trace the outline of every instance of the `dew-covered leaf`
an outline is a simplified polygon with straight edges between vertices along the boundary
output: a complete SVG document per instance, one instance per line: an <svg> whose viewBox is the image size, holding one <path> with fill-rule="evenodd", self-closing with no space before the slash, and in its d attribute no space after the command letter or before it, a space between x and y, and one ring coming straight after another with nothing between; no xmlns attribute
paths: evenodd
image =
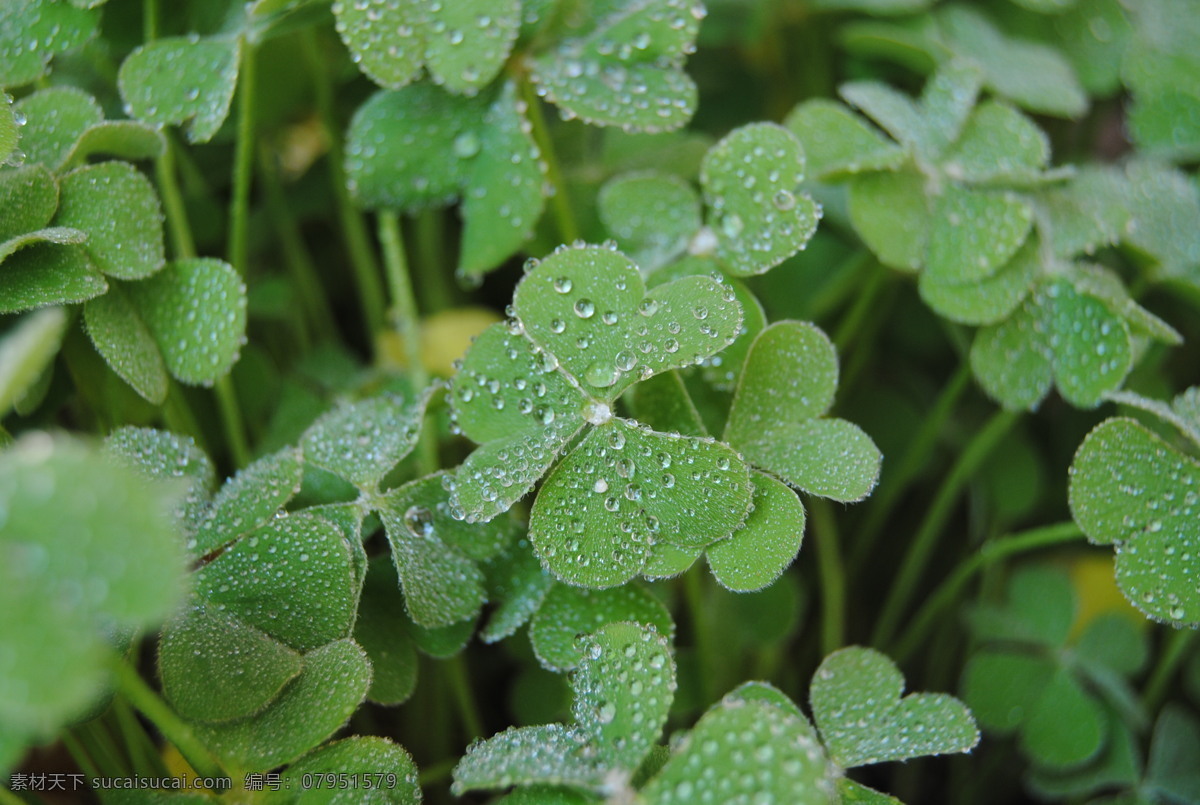
<svg viewBox="0 0 1200 805"><path fill-rule="evenodd" d="M322 805L420 805L422 798L417 769L409 753L402 747L385 738L354 736L324 746L306 755L282 771L283 788L295 792L302 800ZM363 781L363 786L341 789L331 786L312 788L303 785L308 780L338 780L347 779ZM365 787L368 782L375 784L370 788Z"/></svg>
<svg viewBox="0 0 1200 805"><path fill-rule="evenodd" d="M29 246L40 244L71 245L83 245L87 240L87 234L79 230L67 227L59 227L55 226L40 229L25 233L0 243L0 263L11 255Z"/></svg>
<svg viewBox="0 0 1200 805"><path fill-rule="evenodd" d="M904 805L896 798L858 783L848 778L842 778L838 783L838 793L841 805Z"/></svg>
<svg viewBox="0 0 1200 805"><path fill-rule="evenodd" d="M68 321L67 312L61 308L49 308L26 316L0 337L0 416L6 415L11 406L23 399L37 383L38 379L51 364L59 350Z"/></svg>
<svg viewBox="0 0 1200 805"><path fill-rule="evenodd" d="M94 98L83 90L68 86L56 86L39 90L20 100L14 107L25 118L26 123L21 132L21 146L28 164L40 163L52 170L58 169L84 132L89 128L103 122L103 111Z"/></svg>
<svg viewBox="0 0 1200 805"><path fill-rule="evenodd" d="M673 174L645 171L618 175L606 183L600 190L597 201L599 215L607 230L642 269L648 271L663 265L685 248L690 238L700 229L702 222L699 196L689 183Z"/></svg>
<svg viewBox="0 0 1200 805"><path fill-rule="evenodd" d="M87 233L86 249L97 268L108 276L129 280L144 278L162 269L165 263L165 250L163 236L163 215L157 194L149 180L133 166L118 160L78 168L61 178L59 206L55 219L56 225L76 228Z"/></svg>
<svg viewBox="0 0 1200 805"><path fill-rule="evenodd" d="M98 11L78 8L60 0L21 0L0 5L0 87L13 87L28 84L38 79L47 71L51 58L58 53L80 46L94 35L101 17Z"/></svg>
<svg viewBox="0 0 1200 805"><path fill-rule="evenodd" d="M114 371L144 398L152 403L161 404L168 394L169 377L158 345L122 286L114 283L105 294L86 303L83 312L86 329L96 349Z"/></svg>
<svg viewBox="0 0 1200 805"><path fill-rule="evenodd" d="M346 136L346 170L348 186L358 202L368 208L392 208L411 210L449 203L460 191L469 169L482 146L481 135L477 128L486 111L482 98L462 98L429 84L416 84L400 90L381 90L370 97L355 113ZM501 132L489 136L499 138Z"/></svg>
<svg viewBox="0 0 1200 805"><path fill-rule="evenodd" d="M436 659L447 659L460 653L466 646L475 630L476 619L468 619L448 626L430 628L424 627L409 621L409 627L414 643L420 652Z"/></svg>
<svg viewBox="0 0 1200 805"><path fill-rule="evenodd" d="M827 337L814 325L797 322L779 322L763 330L751 348L731 408L725 438L753 463L808 493L850 502L867 496L878 478L881 454L870 438L857 426L844 420L820 418L831 405L837 382L836 352Z"/></svg>
<svg viewBox="0 0 1200 805"><path fill-rule="evenodd" d="M210 385L228 372L237 359L245 337L246 317L246 288L239 275L229 264L214 258L191 258L170 262L165 269L144 281L126 286L137 309L158 344L167 367L173 376L186 384Z"/></svg>
<svg viewBox="0 0 1200 805"><path fill-rule="evenodd" d="M64 158L63 165L68 166L82 164L91 156L103 154L126 160L140 160L160 157L166 146L166 139L159 130L135 121L105 121L91 126L84 131Z"/></svg>
<svg viewBox="0 0 1200 805"><path fill-rule="evenodd" d="M1183 454L1131 419L1118 418L1105 421L1090 433L1077 452L1071 468L1069 493L1072 515L1092 543L1116 543L1116 580L1123 593L1138 609L1156 620L1191 625L1200 622L1200 597L1194 581L1196 556L1200 553L1200 538L1191 491L1200 483L1200 462Z"/></svg>
<svg viewBox="0 0 1200 805"><path fill-rule="evenodd" d="M193 532L206 512L215 482L215 471L208 457L195 443L191 437L155 429L126 426L114 430L105 441L105 450L119 462L136 470L146 477L156 479L182 479L186 491L176 513L187 532Z"/></svg>
<svg viewBox="0 0 1200 805"><path fill-rule="evenodd" d="M26 156L27 164L40 163L54 171L62 164L85 130L103 121L103 111L94 98L82 90L69 86L56 86L39 90L20 100L13 108L25 117L26 123L21 132L21 147Z"/></svg>
<svg viewBox="0 0 1200 805"><path fill-rule="evenodd" d="M1035 408L1044 398L1053 384L1054 374L1052 356L1045 347L1045 324L1038 318L1036 310L1028 300L1016 313L1001 323L980 329L970 351L970 360L973 373L985 391L1004 406L1015 410Z"/></svg>
<svg viewBox="0 0 1200 805"><path fill-rule="evenodd" d="M336 29L360 69L379 85L388 89L399 89L415 79L424 63L425 53L423 4L417 0L336 0L332 8L336 21Z"/></svg>
<svg viewBox="0 0 1200 805"><path fill-rule="evenodd" d="M1027 237L1025 242L1013 257L990 276L978 281L966 283L950 282L938 282L928 273L922 275L918 286L921 297L932 309L945 318L965 324L976 325L995 324L1008 318L1028 295L1042 269L1038 237Z"/></svg>
<svg viewBox="0 0 1200 805"><path fill-rule="evenodd" d="M0 313L10 313L49 306L86 301L104 293L110 287L82 247L78 245L58 244L50 240L43 240L20 249L6 258L0 268Z"/></svg>
<svg viewBox="0 0 1200 805"><path fill-rule="evenodd" d="M1039 189L1034 199L1034 206L1041 236L1059 257L1070 258L1083 253L1090 254L1119 240L1130 218L1130 212L1125 197L1128 191L1121 171L1103 166L1083 166L1068 182Z"/></svg>
<svg viewBox="0 0 1200 805"><path fill-rule="evenodd" d="M917 105L907 96L882 83L873 81L857 81L844 84L839 87L839 93L848 104L864 113L885 130L911 153L932 157L928 127Z"/></svg>
<svg viewBox="0 0 1200 805"><path fill-rule="evenodd" d="M324 519L305 513L276 518L239 541L195 573L195 588L217 607L302 652L349 635L353 623L357 594L350 553L339 530Z"/></svg>
<svg viewBox="0 0 1200 805"><path fill-rule="evenodd" d="M450 516L446 493L438 475L414 481L388 493L382 500L378 512L385 528L410 617L418 624L427 627L442 627L473 617L486 601L483 574L471 559L453 544L450 532L466 529L485 529L493 526L458 522Z"/></svg>
<svg viewBox="0 0 1200 805"><path fill-rule="evenodd" d="M1132 215L1126 226L1123 240L1153 258L1158 264L1158 271L1162 276L1186 279L1194 285L1200 285L1200 190L1184 173L1155 163L1136 161L1127 166L1128 187L1125 200Z"/></svg>
<svg viewBox="0 0 1200 805"><path fill-rule="evenodd" d="M518 99L515 84L506 82L500 94L484 116L482 129L478 134L464 133L455 140L455 149L461 153L477 150L465 174L466 184L461 212L464 227L458 272L465 275L477 275L497 266L515 252L533 231L544 207L545 168L525 117L525 104Z"/></svg>
<svg viewBox="0 0 1200 805"><path fill-rule="evenodd" d="M201 38L193 35L160 39L143 45L132 52L121 65L118 75L118 87L131 116L151 124L187 125L186 131L189 142L202 143L211 140L228 115L238 76L241 38Z"/></svg>
<svg viewBox="0 0 1200 805"><path fill-rule="evenodd" d="M15 150L20 139L20 126L12 104L11 99L5 98L0 105L0 163L7 163Z"/></svg>
<svg viewBox="0 0 1200 805"><path fill-rule="evenodd" d="M531 431L493 440L476 449L458 468L451 485L452 503L467 522L486 522L511 508L514 503L525 496L545 473L583 423L582 415L575 415L554 420L564 425L574 426L540 432Z"/></svg>
<svg viewBox="0 0 1200 805"><path fill-rule="evenodd" d="M734 275L743 276L762 273L804 248L815 231L821 212L811 198L797 190L804 177L805 162L803 147L787 129L773 123L755 123L737 129L723 139L707 153L701 167L701 182L706 203L710 210L709 225L717 236L716 255Z"/></svg>
<svg viewBox="0 0 1200 805"><path fill-rule="evenodd" d="M32 165L21 168L0 172L0 243L44 227L51 221L59 201L59 189L54 179L46 169L38 165Z"/></svg>
<svg viewBox="0 0 1200 805"><path fill-rule="evenodd" d="M303 664L301 655L260 631L198 600L164 628L158 647L158 665L165 695L177 712L186 719L207 722L223 722L251 716L263 710L277 697L288 682L300 674Z"/></svg>
<svg viewBox="0 0 1200 805"><path fill-rule="evenodd" d="M529 636L535 653L543 666L557 672L573 670L580 663L580 650L576 642L580 636L597 632L607 624L625 621L650 625L669 639L674 633L674 624L666 607L642 586L628 585L607 590L586 590L559 584L551 589L530 624Z"/></svg>
<svg viewBox="0 0 1200 805"><path fill-rule="evenodd" d="M697 86L678 66L695 39L704 8L687 0L654 0L650 2L624 2L610 4L605 13L593 12L596 25L582 37L564 41L554 50L535 59L531 76L540 90L567 115L597 125L617 125L628 131L657 132L678 129L687 123L697 107Z"/></svg>
<svg viewBox="0 0 1200 805"><path fill-rule="evenodd" d="M641 572L653 543L661 541L683 545L704 545L726 536L742 523L750 505L751 489L748 470L731 448L711 440L657 433L620 419L614 419L593 429L546 480L531 510L529 538L548 569L563 581L580 586L603 588L619 585Z"/></svg>
<svg viewBox="0 0 1200 805"><path fill-rule="evenodd" d="M982 69L986 85L996 93L1031 111L1070 118L1078 117L1087 110L1088 98L1069 63L1055 50L1045 45L1005 35L976 9L963 5L945 6L938 14L938 22L943 35L958 56L976 64Z"/></svg>
<svg viewBox="0 0 1200 805"><path fill-rule="evenodd" d="M838 774L823 750L813 727L803 718L775 703L756 697L742 697L735 691L709 710L675 748L665 766L642 790L642 795L649 805L691 805L697 802L751 802L758 798L801 805L831 805L838 801L835 790Z"/></svg>
<svg viewBox="0 0 1200 805"><path fill-rule="evenodd" d="M197 737L223 760L234 767L250 771L265 771L290 761L316 746L342 726L363 700L371 680L371 666L361 648L350 639L330 643L305 654L301 673L266 710L253 717L220 724L192 724Z"/></svg>
<svg viewBox="0 0 1200 805"><path fill-rule="evenodd" d="M409 633L408 620L404 615L404 606L394 565L389 556L381 555L372 560L367 571L354 628L354 639L365 651L372 665L373 674L367 699L383 705L396 705L407 701L415 690L418 674L418 659L413 640Z"/></svg>
<svg viewBox="0 0 1200 805"><path fill-rule="evenodd" d="M688 277L656 287L648 293L636 266L618 252L601 247L561 249L525 276L514 294L514 306L529 339L556 359L563 370L572 376L587 395L608 403L635 381L672 368L693 365L723 349L736 339L743 315L731 289L708 277Z"/></svg>
<svg viewBox="0 0 1200 805"><path fill-rule="evenodd" d="M864 120L841 104L827 99L813 98L799 105L789 114L784 124L802 144L810 171L817 180L834 180L863 172L896 169L905 160L904 150L887 139Z"/></svg>
<svg viewBox="0 0 1200 805"><path fill-rule="evenodd" d="M511 551L494 560L485 567L488 584L490 600L496 604L480 633L480 640L485 643L494 643L512 635L540 609L548 593L554 585L553 579L543 568L527 541L522 539L513 546Z"/></svg>
<svg viewBox="0 0 1200 805"><path fill-rule="evenodd" d="M904 271L917 271L925 262L932 220L925 196L925 178L913 166L893 172L868 173L854 178L849 184L848 199L850 217L858 234L883 264Z"/></svg>
<svg viewBox="0 0 1200 805"><path fill-rule="evenodd" d="M949 283L971 283L990 277L1012 258L1026 239L1032 227L1033 210L1026 202L1011 192L989 192L954 186L947 189L935 209L929 239L926 271L931 280Z"/></svg>
<svg viewBox="0 0 1200 805"><path fill-rule="evenodd" d="M581 729L557 724L542 726L514 727L468 747L465 755L454 768L452 791L457 797L470 790L506 788L515 785L535 783L578 787L593 789L601 786L606 770Z"/></svg>
<svg viewBox="0 0 1200 805"><path fill-rule="evenodd" d="M979 733L970 711L958 700L947 694L914 693L902 698L905 678L889 657L867 648L854 646L836 651L825 658L814 675L810 691L812 710L826 747L835 763L845 768L929 755L968 751L978 743Z"/></svg>
<svg viewBox="0 0 1200 805"><path fill-rule="evenodd" d="M572 709L575 720L597 750L601 764L614 769L635 770L651 747L656 743L666 722L675 691L675 665L667 639L653 628L633 623L610 623L581 641L581 660L571 683L575 694Z"/></svg>
<svg viewBox="0 0 1200 805"><path fill-rule="evenodd" d="M773 583L793 561L801 545L805 522L805 510L798 497L788 486L761 472L755 472L752 477L754 486L753 509L742 528L726 539L709 546L706 553L709 566L715 578L725 587L736 592L749 592L763 589Z"/></svg>
<svg viewBox="0 0 1200 805"><path fill-rule="evenodd" d="M424 404L420 399L415 404L396 394L382 394L354 402L343 404L325 414L309 427L301 442L306 463L325 469L367 491L376 491L384 476L413 449L418 439Z"/></svg>
<svg viewBox="0 0 1200 805"><path fill-rule="evenodd" d="M199 529L191 549L195 555L202 556L269 522L300 489L303 473L303 465L299 451L294 448L287 448L263 457L241 470L223 485L213 500L210 513Z"/></svg>
<svg viewBox="0 0 1200 805"><path fill-rule="evenodd" d="M521 0L461 0L457 2L424 4L425 22L424 30L426 66L433 80L455 92L473 94L493 80L504 65L518 33L521 15Z"/></svg>
<svg viewBox="0 0 1200 805"><path fill-rule="evenodd" d="M984 182L1035 175L1046 166L1050 155L1049 141L1045 134L1028 118L1015 109L1001 102L989 100L976 107L969 117L959 138L945 155L942 168L950 178L971 182Z"/></svg>

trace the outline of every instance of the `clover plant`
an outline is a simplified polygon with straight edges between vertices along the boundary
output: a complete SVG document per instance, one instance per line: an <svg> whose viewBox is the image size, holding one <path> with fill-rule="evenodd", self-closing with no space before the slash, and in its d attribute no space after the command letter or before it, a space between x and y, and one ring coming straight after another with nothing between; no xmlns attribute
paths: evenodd
<svg viewBox="0 0 1200 805"><path fill-rule="evenodd" d="M1194 344L1200 337L1200 29L1190 0L206 0L16 0L0 4L0 804L73 799L116 803L467 802L537 805L595 803L1200 802L1200 531L1200 400Z"/></svg>

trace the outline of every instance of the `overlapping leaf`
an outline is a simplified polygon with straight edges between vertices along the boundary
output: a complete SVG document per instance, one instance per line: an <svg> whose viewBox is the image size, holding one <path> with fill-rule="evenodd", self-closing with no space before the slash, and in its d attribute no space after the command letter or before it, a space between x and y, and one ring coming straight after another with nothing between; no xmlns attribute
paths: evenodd
<svg viewBox="0 0 1200 805"><path fill-rule="evenodd" d="M106 154L122 159L135 160L160 156L166 141L160 131L136 121L106 121L102 110L93 97L75 87L56 86L39 90L22 99L15 107L26 121L22 141L27 164L40 163L52 171L61 171L84 162L88 157L97 154Z"/></svg>
<svg viewBox="0 0 1200 805"><path fill-rule="evenodd" d="M1197 530L1194 487L1200 482L1200 462L1180 451L1132 420L1119 418L1103 421L1082 443L1072 464L1069 489L1072 514L1090 540L1100 544L1113 544L1116 550L1116 582L1131 603L1150 617L1179 625L1193 625L1200 622L1200 598L1194 581L1200 534Z"/></svg>
<svg viewBox="0 0 1200 805"><path fill-rule="evenodd" d="M542 213L545 168L530 133L523 102L518 99L515 86L508 81L491 94L470 98L457 97L433 86L419 84L400 90L378 92L358 109L347 132L346 169L351 191L365 207L415 210L463 198L461 213L465 226L459 270L475 276L493 268L514 252L528 236Z"/></svg>
<svg viewBox="0 0 1200 805"><path fill-rule="evenodd" d="M553 671L568 671L577 667L580 659L576 641L579 636L593 633L610 623L625 621L650 625L669 639L674 635L674 624L666 607L643 587L630 585L607 590L586 590L557 584L547 595L531 621L529 632L534 651L542 665Z"/></svg>
<svg viewBox="0 0 1200 805"><path fill-rule="evenodd" d="M947 694L914 693L901 698L905 679L889 658L871 649L856 646L839 650L827 656L815 673L810 690L811 707L825 746L834 762L844 768L929 755L968 751L978 743L979 734L970 711L958 700Z"/></svg>
<svg viewBox="0 0 1200 805"><path fill-rule="evenodd" d="M30 0L26 2L5 3L0 9L0 87L17 87L34 82L47 71L52 57L61 52L80 46L94 35L99 23L100 15L98 11L80 8L58 0Z"/></svg>
<svg viewBox="0 0 1200 805"><path fill-rule="evenodd" d="M455 769L453 790L458 794L473 790L535 784L566 785L602 794L622 777L627 781L659 736L675 693L674 662L666 639L650 627L621 622L607 625L580 643L579 671L572 677L574 726L554 725L515 728L472 745Z"/></svg>
<svg viewBox="0 0 1200 805"><path fill-rule="evenodd" d="M368 802L372 805L419 805L422 801L417 769L409 753L402 747L384 738L355 736L328 744L304 756L289 766L282 774L284 791L303 791L305 781L350 779L363 781L363 785L344 789L328 786L322 793L327 796L321 800L332 805L340 805L358 802ZM290 796L284 796L281 800L292 801Z"/></svg>

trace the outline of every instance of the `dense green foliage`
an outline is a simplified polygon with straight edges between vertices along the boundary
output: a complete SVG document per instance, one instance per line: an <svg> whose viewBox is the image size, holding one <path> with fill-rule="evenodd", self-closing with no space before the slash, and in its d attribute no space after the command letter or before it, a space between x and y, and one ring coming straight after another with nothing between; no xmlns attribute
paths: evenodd
<svg viewBox="0 0 1200 805"><path fill-rule="evenodd" d="M642 0L21 0L0 5L0 700L0 803L35 801L38 775L231 777L232 789L98 791L102 802L501 802L505 805L974 802L1200 803L1200 360L1200 16L1188 0Z"/></svg>

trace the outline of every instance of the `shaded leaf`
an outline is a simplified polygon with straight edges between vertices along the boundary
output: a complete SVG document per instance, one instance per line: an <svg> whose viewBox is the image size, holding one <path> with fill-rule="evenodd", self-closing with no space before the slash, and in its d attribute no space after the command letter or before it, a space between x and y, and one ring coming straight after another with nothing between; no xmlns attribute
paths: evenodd
<svg viewBox="0 0 1200 805"><path fill-rule="evenodd" d="M5 415L12 406L22 400L52 363L59 350L68 321L67 312L61 308L50 308L28 315L0 337L0 416Z"/></svg>
<svg viewBox="0 0 1200 805"><path fill-rule="evenodd" d="M755 472L752 477L754 486L753 509L742 528L726 539L709 546L706 552L709 566L715 578L728 589L740 592L750 592L763 589L773 583L794 560L801 544L805 523L805 509L795 493L784 484L760 472Z"/></svg>
<svg viewBox="0 0 1200 805"><path fill-rule="evenodd" d="M573 670L579 665L581 654L577 641L580 636L597 632L607 624L625 621L650 625L669 639L674 635L674 624L665 606L642 586L628 585L607 590L585 590L559 584L551 588L530 624L529 637L539 662L550 670L560 672Z"/></svg>
<svg viewBox="0 0 1200 805"><path fill-rule="evenodd" d="M22 130L22 149L26 154L27 164L40 163L51 170L57 170L66 160L69 154L85 131L103 121L103 111L95 99L83 90L68 86L55 86L41 89L20 100L14 107L26 118L26 124Z"/></svg>
<svg viewBox="0 0 1200 805"><path fill-rule="evenodd" d="M110 161L80 168L63 176L60 183L59 208L54 220L57 225L76 228L87 233L86 249L98 269L109 276L127 280L140 279L159 271L165 264L162 209L153 186L143 174L127 163Z"/></svg>
<svg viewBox="0 0 1200 805"><path fill-rule="evenodd" d="M97 350L113 370L139 394L151 403L160 404L167 398L169 377L158 345L127 293L120 285L113 284L107 293L86 303L84 307L84 321L88 334Z"/></svg>
<svg viewBox="0 0 1200 805"><path fill-rule="evenodd" d="M131 115L147 123L180 125L185 124L189 142L202 143L211 140L227 117L237 82L241 47L241 38L202 38L192 35L187 37L169 37L147 43L134 50L121 65L118 75L118 87Z"/></svg>
<svg viewBox="0 0 1200 805"><path fill-rule="evenodd" d="M374 492L390 470L413 449L418 439L424 399L414 403L397 394L382 394L351 403L345 403L323 415L306 430L301 443L306 463L323 468L343 478L363 490Z"/></svg>
<svg viewBox="0 0 1200 805"><path fill-rule="evenodd" d="M355 736L328 744L308 754L289 766L282 774L284 788L297 792L295 796L305 801L325 805L419 805L422 801L417 769L409 753L402 747L384 738ZM362 785L344 789L328 786L312 789L302 784L309 779L340 780L345 778L340 775L349 775L348 779L363 781ZM366 782L376 783L368 789Z"/></svg>
<svg viewBox="0 0 1200 805"><path fill-rule="evenodd" d="M5 259L0 274L0 313L9 313L55 305L82 302L100 295L108 289L107 283L80 245L58 245L52 241L43 241L23 248Z"/></svg>
<svg viewBox="0 0 1200 805"><path fill-rule="evenodd" d="M100 19L100 12L76 7L60 0L28 0L23 2L5 3L0 9L0 87L13 87L28 84L38 79L47 71L51 58L58 53L80 46L94 35Z"/></svg>

